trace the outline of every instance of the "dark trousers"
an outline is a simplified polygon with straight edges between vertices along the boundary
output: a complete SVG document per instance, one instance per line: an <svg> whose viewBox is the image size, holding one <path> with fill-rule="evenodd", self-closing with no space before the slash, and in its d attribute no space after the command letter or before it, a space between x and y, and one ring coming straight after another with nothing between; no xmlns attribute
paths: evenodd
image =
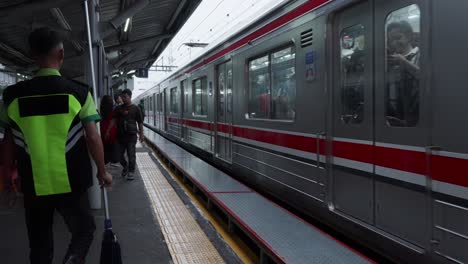
<svg viewBox="0 0 468 264"><path fill-rule="evenodd" d="M135 172L136 160L136 147L137 137L135 134L134 136L130 136L126 138L120 139L119 138L120 158L120 162L126 172ZM125 159L125 152L127 153L128 161Z"/></svg>
<svg viewBox="0 0 468 264"><path fill-rule="evenodd" d="M104 144L104 154L105 164L109 163L110 162L115 163L120 161L120 156L119 145L118 143L114 143L112 144Z"/></svg>
<svg viewBox="0 0 468 264"><path fill-rule="evenodd" d="M57 210L64 220L72 236L65 258L74 255L84 260L87 254L93 239L94 232L96 228L93 215L91 214L87 191L80 193L71 193L56 195L36 197L25 197L25 207L26 223L28 231L30 250L30 258L31 264L51 264L53 259L53 225L54 211Z"/></svg>

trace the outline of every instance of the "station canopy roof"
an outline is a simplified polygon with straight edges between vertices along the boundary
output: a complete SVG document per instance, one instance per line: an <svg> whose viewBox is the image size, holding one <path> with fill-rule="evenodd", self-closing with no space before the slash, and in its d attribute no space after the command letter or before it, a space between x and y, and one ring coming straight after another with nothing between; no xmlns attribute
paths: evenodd
<svg viewBox="0 0 468 264"><path fill-rule="evenodd" d="M198 6L202 0L95 0L93 9L97 11L96 21L91 16L91 25L94 25L96 40L94 44L100 45L105 51L107 61L110 65L108 75L124 73L140 68L149 68L163 51L166 46ZM28 50L27 37L33 29L45 26L61 32L67 36L65 44L65 60L62 70L62 74L70 78L79 79L83 78L88 57L86 51L88 50L84 0L32 0L28 1L20 0L0 0L0 62L12 69L25 73L33 73L36 69Z"/></svg>

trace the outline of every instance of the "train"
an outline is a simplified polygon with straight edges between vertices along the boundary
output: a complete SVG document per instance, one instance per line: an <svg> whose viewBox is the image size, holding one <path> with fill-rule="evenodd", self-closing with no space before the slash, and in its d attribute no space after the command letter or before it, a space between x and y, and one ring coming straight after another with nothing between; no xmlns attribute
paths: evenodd
<svg viewBox="0 0 468 264"><path fill-rule="evenodd" d="M465 46L468 41L468 2L464 0L370 0L362 1L340 0L288 1L255 21L139 96L135 100L144 100L147 126L190 150L196 151L215 164L232 172L236 177L306 215L313 217L398 263L468 263L468 88L468 50Z"/></svg>

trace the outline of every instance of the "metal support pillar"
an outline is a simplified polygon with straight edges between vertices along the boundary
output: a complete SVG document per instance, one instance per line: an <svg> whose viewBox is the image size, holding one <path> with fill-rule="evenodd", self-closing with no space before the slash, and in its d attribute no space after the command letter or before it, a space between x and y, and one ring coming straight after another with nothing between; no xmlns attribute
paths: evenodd
<svg viewBox="0 0 468 264"><path fill-rule="evenodd" d="M89 62L90 69L89 73L93 90L93 98L96 105L98 105L98 89L96 80L95 69L95 52L93 48L93 42L91 28L90 15L88 5L88 0L84 0L84 7L86 23L87 31L88 48ZM90 207L93 209L101 209L101 200L100 189L97 177L93 177L93 185L88 191L90 203ZM95 163L93 161L93 176L97 175L97 168ZM99 131L99 123L98 125L98 133ZM91 4L94 2L91 0ZM93 17L95 15L93 11ZM94 8L90 9L94 10ZM92 25L95 26L95 24Z"/></svg>

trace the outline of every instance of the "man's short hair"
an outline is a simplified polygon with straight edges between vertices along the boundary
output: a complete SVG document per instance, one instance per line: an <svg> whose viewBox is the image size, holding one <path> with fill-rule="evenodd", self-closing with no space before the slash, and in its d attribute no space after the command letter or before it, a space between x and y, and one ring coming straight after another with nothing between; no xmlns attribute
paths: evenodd
<svg viewBox="0 0 468 264"><path fill-rule="evenodd" d="M50 29L46 27L40 27L42 28L35 29L29 36L28 40L30 49L32 54L38 56L43 56L47 55L55 48L62 44L64 39L62 35L57 32Z"/></svg>
<svg viewBox="0 0 468 264"><path fill-rule="evenodd" d="M131 97L132 95L132 91L129 89L124 89L121 94L126 94Z"/></svg>
<svg viewBox="0 0 468 264"><path fill-rule="evenodd" d="M408 21L404 20L402 21L394 22L389 24L387 27L387 32L390 32L394 30L397 30L404 34L409 41L413 41L414 37L414 33L413 29L411 25Z"/></svg>

